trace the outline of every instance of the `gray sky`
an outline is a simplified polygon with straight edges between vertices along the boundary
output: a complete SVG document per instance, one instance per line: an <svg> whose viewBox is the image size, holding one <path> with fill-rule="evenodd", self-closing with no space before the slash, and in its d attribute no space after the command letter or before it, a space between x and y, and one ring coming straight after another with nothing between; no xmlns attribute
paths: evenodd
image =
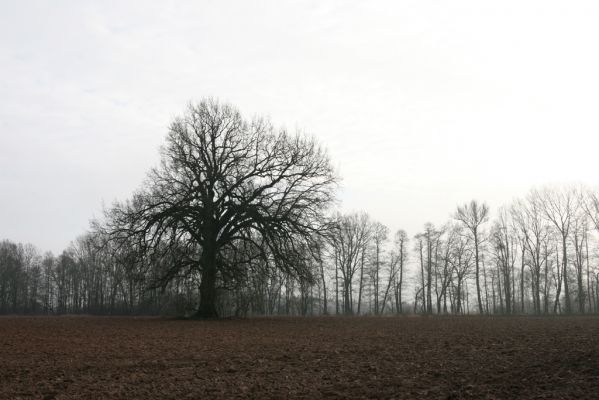
<svg viewBox="0 0 599 400"><path fill-rule="evenodd" d="M186 1L7 1L0 1L0 237L33 244L58 253L87 228L89 219L99 215L103 204L128 197L141 183L148 169L158 162L158 151L171 119L183 111L187 102L210 95L235 104L245 115L268 115L277 124L311 133L327 146L344 179L341 197L344 210L364 210L393 229L404 228L412 236L428 221L441 225L458 204L476 198L487 201L494 210L535 185L575 181L595 185L599 180L597 165L599 90L599 3L591 1L386 1Z"/></svg>

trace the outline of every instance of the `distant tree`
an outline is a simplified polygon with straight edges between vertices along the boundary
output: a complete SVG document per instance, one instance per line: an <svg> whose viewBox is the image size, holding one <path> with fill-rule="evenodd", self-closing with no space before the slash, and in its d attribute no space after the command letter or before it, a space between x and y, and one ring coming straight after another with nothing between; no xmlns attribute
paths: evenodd
<svg viewBox="0 0 599 400"><path fill-rule="evenodd" d="M572 237L574 252L574 257L573 264L575 268L576 275L577 289L578 309L580 313L585 313L586 298L587 294L583 283L585 271L585 243L588 243L588 218L586 214L580 213L576 213L573 222ZM587 277L589 272L587 269ZM587 268L588 266L588 258L587 261Z"/></svg>
<svg viewBox="0 0 599 400"><path fill-rule="evenodd" d="M7 241L2 241L0 244L0 314L4 314L9 312L13 313L17 313L18 297L18 293L20 286L20 276L22 269L22 262L19 253L17 244Z"/></svg>
<svg viewBox="0 0 599 400"><path fill-rule="evenodd" d="M415 235L414 250L418 252L418 256L420 269L420 286L417 290L415 297L414 309L416 312L419 297L422 302L422 312L427 313L426 290L425 292L426 286L425 261L426 257L424 253L426 245L425 242L426 237L423 233L419 233Z"/></svg>
<svg viewBox="0 0 599 400"><path fill-rule="evenodd" d="M334 221L331 235L332 245L336 259L336 264L342 281L343 301L343 312L346 314L353 314L353 298L352 294L353 290L352 286L355 274L358 270L363 271L365 252L368 244L371 239L371 220L367 214L363 214L337 215ZM360 278L359 296L361 296L361 289L363 278L361 271ZM360 297L357 303L360 304Z"/></svg>
<svg viewBox="0 0 599 400"><path fill-rule="evenodd" d="M380 296L381 292L380 285L381 278L380 276L383 263L382 256L384 245L388 238L388 228L380 222L374 222L372 226L372 240L373 252L371 264L372 264L371 277L373 283L374 297L374 314L378 315L381 310ZM386 301L386 294L385 296L384 295Z"/></svg>
<svg viewBox="0 0 599 400"><path fill-rule="evenodd" d="M114 237L134 235L139 238L147 249L156 250L165 244L184 243L186 252L179 261L174 263L160 278L167 283L177 275L199 271L201 277L198 316L211 318L217 315L217 281L231 272L229 268L241 265L229 263L227 256L250 246L265 258L272 257L278 268L308 280L313 280L312 271L301 260L301 245L311 242L314 236L320 235L319 227L324 219L324 213L333 200L337 177L324 150L312 139L278 130L264 119L258 118L248 121L232 106L212 100L205 100L189 106L185 114L171 124L165 145L162 149L160 166L151 171L143 188L136 193L131 201L115 206L109 213L109 229Z"/></svg>
<svg viewBox="0 0 599 400"><path fill-rule="evenodd" d="M400 230L396 234L394 247L389 254L387 263L388 267L387 283L380 306L380 314L384 313L389 299L392 306L394 301L398 315L401 311L401 306L400 302L401 294L401 289L403 278L403 270L405 263L407 254L405 254L405 241L407 237L404 231Z"/></svg>
<svg viewBox="0 0 599 400"><path fill-rule="evenodd" d="M423 312L431 314L433 311L432 292L433 284L433 279L436 275L439 261L439 248L442 231L436 229L434 225L430 223L426 223L423 232L416 235L416 248L419 254L420 266L420 271L421 285L423 289L422 295L423 305Z"/></svg>
<svg viewBox="0 0 599 400"><path fill-rule="evenodd" d="M584 189L586 190L581 190L580 202L579 202L582 208L590 220L591 227L599 232L599 196L596 190ZM589 236L587 233L585 240L585 246L587 269L587 295L589 303L589 309L593 308L593 302L595 305L594 309L596 313L599 308L599 291L594 296L595 287L592 283L594 276L598 277L599 273L594 274L590 267L589 256Z"/></svg>
<svg viewBox="0 0 599 400"><path fill-rule="evenodd" d="M24 270L26 279L25 284L25 290L23 300L25 313L38 313L39 311L40 302L39 295L42 282L41 257L36 247L30 244L23 245L23 260L25 271Z"/></svg>
<svg viewBox="0 0 599 400"><path fill-rule="evenodd" d="M481 295L480 280L480 267L479 269L480 253L479 255L481 241L480 226L488 220L489 209L486 203L480 204L475 200L473 200L468 204L466 204L457 208L454 218L463 223L468 229L472 235L474 248L475 262L475 274L477 297L479 313L483 313L483 307Z"/></svg>
<svg viewBox="0 0 599 400"><path fill-rule="evenodd" d="M405 271L405 267L407 263L408 253L407 243L409 239L407 233L403 230L396 231L395 240L395 249L397 260L397 268L394 282L395 284L395 292L396 310L399 314L403 313L402 301L403 301L402 295L403 283Z"/></svg>
<svg viewBox="0 0 599 400"><path fill-rule="evenodd" d="M562 254L562 269L561 273L564 288L565 306L565 312L569 314L572 310L569 286L568 269L568 239L579 204L576 191L573 188L567 187L561 188L545 188L540 191L535 190L532 195L534 199L539 205L545 218L556 228L559 233L561 238ZM561 285L557 288L556 300L554 306L554 312L556 312L560 297Z"/></svg>
<svg viewBox="0 0 599 400"><path fill-rule="evenodd" d="M471 239L465 234L463 225L456 225L451 228L450 235L454 239L448 242L451 249L448 255L452 270L452 278L451 283L452 289L450 298L452 311L456 314L461 314L465 312L464 307L464 302L468 297L467 295L466 280L471 271L473 254L471 243Z"/></svg>
<svg viewBox="0 0 599 400"><path fill-rule="evenodd" d="M328 307L327 282L325 271L324 261L325 253L324 248L326 244L324 240L316 242L312 250L312 253L317 264L321 282L320 282L323 294L323 301L322 312L325 316L329 314Z"/></svg>
<svg viewBox="0 0 599 400"><path fill-rule="evenodd" d="M522 213L525 211L519 207L513 207L509 213L507 209L500 209L499 214L491 229L490 239L491 243L492 253L498 268L497 284L498 288L497 292L500 299L500 312L510 314L515 311L515 306L512 302L514 288L512 287L513 277L517 255L518 238L512 223L512 218L516 220L516 225L522 230L525 244L538 246L537 242L531 243L532 239L529 230L530 228L527 221Z"/></svg>
<svg viewBox="0 0 599 400"><path fill-rule="evenodd" d="M436 281L435 288L437 308L438 313L448 313L447 304L448 290L450 286L453 275L451 265L451 253L455 240L457 240L457 232L452 223L448 223L442 230L445 236L445 240L441 240L441 236L439 235L437 251L441 253L435 279Z"/></svg>

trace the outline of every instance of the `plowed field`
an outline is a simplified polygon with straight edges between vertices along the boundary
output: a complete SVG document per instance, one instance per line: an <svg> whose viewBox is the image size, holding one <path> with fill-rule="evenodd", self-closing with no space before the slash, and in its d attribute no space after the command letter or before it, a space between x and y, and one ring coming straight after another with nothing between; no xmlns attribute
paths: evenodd
<svg viewBox="0 0 599 400"><path fill-rule="evenodd" d="M0 317L0 399L33 398L50 399L93 398L97 399L268 398L411 398L434 399L486 398L491 399L536 398L599 399L599 317L527 318L427 317L283 318L212 321L188 321L150 318L53 317Z"/></svg>

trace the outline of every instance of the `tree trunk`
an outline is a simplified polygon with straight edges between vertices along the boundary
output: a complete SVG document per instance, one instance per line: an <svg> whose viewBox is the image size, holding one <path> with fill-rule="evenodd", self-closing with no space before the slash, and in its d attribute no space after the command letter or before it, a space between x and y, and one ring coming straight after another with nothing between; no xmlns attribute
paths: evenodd
<svg viewBox="0 0 599 400"><path fill-rule="evenodd" d="M549 269L548 261L549 263L548 256L548 250L549 249L545 248L545 253L544 258L545 256L544 283L544 313L547 314L549 313L549 300L548 273L548 267Z"/></svg>
<svg viewBox="0 0 599 400"><path fill-rule="evenodd" d="M537 240L536 261L536 268L535 266L536 272L535 279L536 283L535 292L535 297L537 305L536 313L539 315L541 314L541 300L540 296L541 270L540 251L539 249L540 247Z"/></svg>
<svg viewBox="0 0 599 400"><path fill-rule="evenodd" d="M505 297L502 293L501 277L498 277L498 285L499 297L500 309L502 314L504 313L509 314L511 313L510 304L511 298L509 292L510 280L508 275L507 280L504 274L504 280L503 289L505 292ZM507 265L506 268L510 268ZM505 303L505 308L503 307Z"/></svg>
<svg viewBox="0 0 599 400"><path fill-rule="evenodd" d="M585 291L583 285L584 261L583 250L583 246L584 236L580 241L580 245L578 242L578 235L576 232L574 236L575 248L575 263L577 275L578 297L578 311L583 315L585 311Z"/></svg>
<svg viewBox="0 0 599 400"><path fill-rule="evenodd" d="M564 285L565 307L565 311L568 315L572 311L571 306L569 288L567 272L567 251L566 236L562 234L562 239L563 261L563 266L562 277Z"/></svg>
<svg viewBox="0 0 599 400"><path fill-rule="evenodd" d="M556 292L554 304L553 309L553 313L556 314L559 306L561 310L560 301L560 295L561 291L562 279L561 268L559 258L559 250L557 244L556 247Z"/></svg>
<svg viewBox="0 0 599 400"><path fill-rule="evenodd" d="M500 288L500 299L502 311L502 314L504 310L502 305L505 304L505 314L511 314L513 305L512 303L511 288L511 281L510 274L512 267L510 264L510 253L506 251L506 261L503 267L503 281L504 279L503 289L505 293L505 302L502 298L501 289L501 285ZM501 276L498 280L499 286L501 283Z"/></svg>
<svg viewBox="0 0 599 400"><path fill-rule="evenodd" d="M489 314L489 297L487 280L486 269L484 261L484 256L481 261L482 261L483 278L485 294L485 308L486 314Z"/></svg>
<svg viewBox="0 0 599 400"><path fill-rule="evenodd" d="M495 314L497 313L496 301L495 288L494 274L492 272L491 274L491 280L492 298L492 313Z"/></svg>
<svg viewBox="0 0 599 400"><path fill-rule="evenodd" d="M587 282L587 286L588 308L589 312L592 312L592 304L591 300L592 298L590 290L591 290L590 281L590 273L589 256L588 235L589 234L585 235L586 258L586 265L587 269L586 272Z"/></svg>
<svg viewBox="0 0 599 400"><path fill-rule="evenodd" d="M474 229L473 236L474 236L475 254L475 276L476 282L477 298L479 311L480 315L484 313L482 304L481 291L479 279L479 252L478 233L476 229Z"/></svg>
<svg viewBox="0 0 599 400"><path fill-rule="evenodd" d="M425 283L424 262L423 255L422 250L423 252L423 246L421 241L419 244L420 259L421 275L422 293L423 291L422 297L423 313L427 313L426 304L425 290L426 288Z"/></svg>
<svg viewBox="0 0 599 400"><path fill-rule="evenodd" d="M323 263L322 261L319 261L321 273L321 277L323 290L323 315L328 315L328 308L327 291L326 282Z"/></svg>
<svg viewBox="0 0 599 400"><path fill-rule="evenodd" d="M339 315L340 311L339 302L339 280L337 256L337 254L335 251L335 297L336 315Z"/></svg>
<svg viewBox="0 0 599 400"><path fill-rule="evenodd" d="M357 314L360 315L361 311L361 304L363 287L364 267L364 261L365 255L364 253L365 249L362 250L361 259L360 273L359 286L358 299L357 310ZM348 312L349 315L352 312Z"/></svg>
<svg viewBox="0 0 599 400"><path fill-rule="evenodd" d="M521 256L521 269L520 280L521 278L520 285L520 297L521 305L520 303L521 313L524 314L525 310L524 294L524 290L525 268L525 255L524 248L523 248Z"/></svg>
<svg viewBox="0 0 599 400"><path fill-rule="evenodd" d="M456 311L457 314L461 314L462 312L462 277L460 276L458 276L458 286L457 293L458 297Z"/></svg>
<svg viewBox="0 0 599 400"><path fill-rule="evenodd" d="M216 305L217 294L216 291L216 278L217 274L216 265L216 250L211 246L205 246L203 250L201 261L202 271L202 276L200 286L200 305L196 317L203 319L217 318L218 316Z"/></svg>
<svg viewBox="0 0 599 400"><path fill-rule="evenodd" d="M428 314L432 314L432 298L431 294L432 278L432 242L430 236L427 236L427 277L426 284L427 282L426 299L426 311Z"/></svg>
<svg viewBox="0 0 599 400"><path fill-rule="evenodd" d="M344 314L349 315L353 314L352 303L352 301L350 297L351 285L351 281L349 281L350 280L346 278L344 284Z"/></svg>

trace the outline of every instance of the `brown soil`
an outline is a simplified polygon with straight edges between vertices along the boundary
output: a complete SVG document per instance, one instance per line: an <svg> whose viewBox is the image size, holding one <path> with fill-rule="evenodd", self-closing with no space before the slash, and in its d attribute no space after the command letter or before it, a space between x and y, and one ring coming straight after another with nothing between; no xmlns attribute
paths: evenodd
<svg viewBox="0 0 599 400"><path fill-rule="evenodd" d="M150 318L52 317L1 317L0 322L0 398L14 399L23 398L57 399L80 398L162 398L428 398L450 399L469 398L507 399L518 398L599 398L599 317L536 318L418 317L394 318L282 318L216 321L187 321Z"/></svg>

